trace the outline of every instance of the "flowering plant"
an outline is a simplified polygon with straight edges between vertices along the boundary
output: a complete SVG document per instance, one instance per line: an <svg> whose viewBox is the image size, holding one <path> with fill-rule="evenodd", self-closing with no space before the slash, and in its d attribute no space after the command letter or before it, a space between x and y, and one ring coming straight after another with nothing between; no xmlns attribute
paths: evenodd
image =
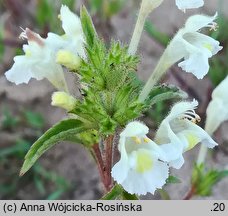
<svg viewBox="0 0 228 216"><path fill-rule="evenodd" d="M186 22L184 27L177 32L165 50L149 79L144 84L138 77L136 71L140 60L136 52L146 17L157 7L162 4L163 0L142 0L139 16L129 46L113 40L108 48L96 32L91 18L84 6L81 7L80 18L63 5L61 8L59 17L65 34L60 36L54 33L48 33L47 38L43 38L38 34L27 28L22 33L20 37L27 40L28 44L22 46L25 54L14 57L14 65L5 74L6 78L15 84L28 83L31 78L39 80L46 78L56 89L52 96L52 105L65 109L68 114L68 118L56 124L45 133L32 145L25 158L20 175L24 175L45 152L61 141L67 141L81 143L93 156L97 163L102 182L107 193L103 198L108 199L112 198L137 199L137 195L143 195L147 193L154 193L157 189L161 190L164 185L171 182L174 177L170 175L170 167L180 169L184 163L184 153L201 142L206 148L212 148L218 145L211 136L220 123L228 119L226 110L216 124L214 129L209 129L214 120L216 109L222 110L227 104L222 92L226 81L216 88L213 94L213 99L208 108L208 118L205 130L196 124L200 121L200 117L195 111L198 105L197 100L189 101L185 92L175 86L159 83L162 77L171 66L176 63L185 71L201 79L208 73L209 67L208 59L214 55L222 49L218 41L199 32L203 28L208 27L212 30L216 30L216 24L217 12L214 16L198 15L192 15ZM178 100L173 106L167 116L161 123L153 139L148 138L149 128L139 118L155 104L169 99ZM64 75L65 71L71 72L79 78L81 97L76 98L70 92ZM176 0L177 7L182 10L200 7L204 4L203 0ZM198 187L196 179L193 186ZM193 175L195 179L199 176ZM208 187L212 185L203 186Z"/></svg>

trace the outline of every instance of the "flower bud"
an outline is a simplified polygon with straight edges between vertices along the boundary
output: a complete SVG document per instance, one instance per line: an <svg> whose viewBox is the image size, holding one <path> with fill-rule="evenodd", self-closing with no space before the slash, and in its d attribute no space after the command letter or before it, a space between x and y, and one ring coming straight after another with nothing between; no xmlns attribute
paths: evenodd
<svg viewBox="0 0 228 216"><path fill-rule="evenodd" d="M54 106L60 107L68 111L72 110L74 108L76 101L76 99L72 96L66 93L67 92L57 91L59 92L54 92L52 95L52 100L51 105Z"/></svg>
<svg viewBox="0 0 228 216"><path fill-rule="evenodd" d="M64 50L61 50L57 52L56 61L58 63L66 67L71 70L76 70L80 65L80 58L72 53L72 52Z"/></svg>

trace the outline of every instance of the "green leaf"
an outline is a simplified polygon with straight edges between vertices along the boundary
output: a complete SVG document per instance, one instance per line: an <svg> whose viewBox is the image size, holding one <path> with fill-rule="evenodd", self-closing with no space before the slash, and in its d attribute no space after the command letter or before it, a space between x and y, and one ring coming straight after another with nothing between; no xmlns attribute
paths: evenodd
<svg viewBox="0 0 228 216"><path fill-rule="evenodd" d="M38 4L36 12L36 17L38 24L42 27L43 27L47 24L50 23L50 19L51 21L53 17L53 13L54 9L52 6L54 4L50 4L47 0L41 0L37 2L39 3Z"/></svg>
<svg viewBox="0 0 228 216"><path fill-rule="evenodd" d="M178 178L174 176L172 176L170 175L166 181L167 184L174 184L181 183L181 180Z"/></svg>
<svg viewBox="0 0 228 216"><path fill-rule="evenodd" d="M156 86L153 88L145 101L145 106L146 108L150 107L155 104L162 101L172 99L182 99L187 98L187 93L183 91L177 87L172 85L168 85L162 84L163 85Z"/></svg>
<svg viewBox="0 0 228 216"><path fill-rule="evenodd" d="M111 191L104 195L101 199L104 200L115 200L117 197L121 196L121 195L123 191L123 189L120 185L116 184L111 190Z"/></svg>
<svg viewBox="0 0 228 216"><path fill-rule="evenodd" d="M41 155L45 153L45 152L56 144L61 141L67 141L77 134L85 131L88 130L81 121L74 119L70 119L59 122L42 135L31 147L27 154L26 154L24 163L21 170L20 175L22 175L29 170Z"/></svg>
<svg viewBox="0 0 228 216"><path fill-rule="evenodd" d="M117 122L114 121L114 120L109 117L108 117L104 119L100 122L100 132L105 135L113 134L114 133L117 126Z"/></svg>
<svg viewBox="0 0 228 216"><path fill-rule="evenodd" d="M138 196L134 194L131 194L124 190L123 189L122 196L124 200L139 200Z"/></svg>
<svg viewBox="0 0 228 216"><path fill-rule="evenodd" d="M169 112L170 105L174 102L172 101L161 101L155 104L154 105L152 109L147 110L146 114L149 118L153 119L154 128L160 127L159 126L162 121L167 115Z"/></svg>
<svg viewBox="0 0 228 216"><path fill-rule="evenodd" d="M131 194L124 190L122 186L117 184L111 189L111 191L109 192L100 199L105 200L114 200L120 198L126 200L139 200L139 199L135 194Z"/></svg>
<svg viewBox="0 0 228 216"><path fill-rule="evenodd" d="M86 43L89 48L94 46L95 39L97 38L97 34L95 29L91 18L87 10L83 5L81 8L80 16L82 25L82 28L85 36L86 42Z"/></svg>
<svg viewBox="0 0 228 216"><path fill-rule="evenodd" d="M192 175L192 184L195 189L195 194L202 196L207 196L211 195L214 185L216 184L223 179L223 178L228 177L228 170L216 171L218 170L211 169L207 171L205 168L204 164L197 165L197 163L194 167Z"/></svg>
<svg viewBox="0 0 228 216"><path fill-rule="evenodd" d="M89 130L78 134L74 137L73 137L72 141L74 141L76 143L81 143L85 145L85 146L89 148L90 147L95 143L98 143L99 141L99 135L97 131L95 130Z"/></svg>

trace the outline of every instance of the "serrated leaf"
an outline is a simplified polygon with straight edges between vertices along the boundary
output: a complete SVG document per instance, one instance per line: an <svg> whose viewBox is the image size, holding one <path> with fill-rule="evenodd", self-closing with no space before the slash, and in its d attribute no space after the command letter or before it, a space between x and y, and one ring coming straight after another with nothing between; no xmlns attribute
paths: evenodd
<svg viewBox="0 0 228 216"><path fill-rule="evenodd" d="M187 98L187 93L183 91L179 88L175 86L171 85L163 85L165 84L157 86L156 86L153 88L145 101L145 107L150 107L155 104L162 101L172 99L182 99Z"/></svg>
<svg viewBox="0 0 228 216"><path fill-rule="evenodd" d="M87 147L91 147L94 143L98 143L99 142L99 138L98 133L96 130L89 130L78 134L74 136L71 140L72 141L76 143L81 143L85 145Z"/></svg>
<svg viewBox="0 0 228 216"><path fill-rule="evenodd" d="M114 133L117 126L117 122L114 121L114 120L109 117L108 117L104 119L100 122L100 132L105 135L113 134Z"/></svg>
<svg viewBox="0 0 228 216"><path fill-rule="evenodd" d="M82 25L82 28L85 36L86 42L86 43L89 48L94 46L95 39L97 38L97 34L95 29L91 18L87 10L83 5L81 8L80 16Z"/></svg>
<svg viewBox="0 0 228 216"><path fill-rule="evenodd" d="M86 131L87 129L81 121L74 119L70 119L59 122L43 134L31 147L27 154L26 154L24 163L21 170L20 175L22 175L29 170L41 155L45 153L45 152L56 144L60 141L67 141L71 139L74 136L79 133Z"/></svg>
<svg viewBox="0 0 228 216"><path fill-rule="evenodd" d="M207 171L204 166L204 164L199 164L201 165L195 165L193 170L192 179L192 184L195 189L195 194L202 196L207 196L211 195L214 185L216 184L225 177L228 177L228 170L216 171L218 170L211 169Z"/></svg>

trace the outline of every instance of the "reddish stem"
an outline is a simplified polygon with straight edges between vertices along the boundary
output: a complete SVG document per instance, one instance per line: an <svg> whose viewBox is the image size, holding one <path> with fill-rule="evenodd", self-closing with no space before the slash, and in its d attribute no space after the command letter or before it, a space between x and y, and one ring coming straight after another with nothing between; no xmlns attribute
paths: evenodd
<svg viewBox="0 0 228 216"><path fill-rule="evenodd" d="M111 135L107 137L105 141L105 172L107 188L109 190L111 189L113 185L112 186L112 182L113 184L111 174L112 162L113 152L112 154L112 149L114 136L112 135Z"/></svg>
<svg viewBox="0 0 228 216"><path fill-rule="evenodd" d="M99 145L97 142L96 144L94 144L92 148L93 148L93 150L94 156L98 166L99 171L101 178L102 181L107 191L106 184L105 182L106 182L104 174L105 170L105 168L104 164L100 150Z"/></svg>
<svg viewBox="0 0 228 216"><path fill-rule="evenodd" d="M183 199L184 200L190 200L193 196L195 193L195 188L196 187L192 186L188 193L186 195Z"/></svg>
<svg viewBox="0 0 228 216"><path fill-rule="evenodd" d="M102 181L106 190L106 191L110 191L113 185L112 184L111 170L112 166L112 152L113 140L114 136L113 135L109 135L104 141L105 146L104 157L103 159L102 154L98 143L93 145L93 153L96 160L101 178Z"/></svg>

